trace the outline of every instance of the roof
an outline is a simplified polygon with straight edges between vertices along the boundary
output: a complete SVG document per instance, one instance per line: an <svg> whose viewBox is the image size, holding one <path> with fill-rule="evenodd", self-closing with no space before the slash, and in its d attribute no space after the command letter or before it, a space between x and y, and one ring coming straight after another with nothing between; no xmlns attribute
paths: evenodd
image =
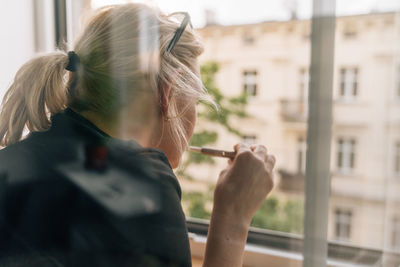
<svg viewBox="0 0 400 267"><path fill-rule="evenodd" d="M256 23L240 24L225 25L221 24L212 25L208 25L204 27L198 28L196 30L200 31L204 30L222 28L226 29L231 28L249 27L254 26L258 26L272 24L293 23L309 22L311 20L309 19L293 19L291 20L274 20L264 21ZM369 13L359 14L347 15L337 16L337 18L342 19L353 18L357 18L364 17L362 18L374 17L391 16L395 16L396 14L400 14L400 12L390 11L388 12L381 12Z"/></svg>

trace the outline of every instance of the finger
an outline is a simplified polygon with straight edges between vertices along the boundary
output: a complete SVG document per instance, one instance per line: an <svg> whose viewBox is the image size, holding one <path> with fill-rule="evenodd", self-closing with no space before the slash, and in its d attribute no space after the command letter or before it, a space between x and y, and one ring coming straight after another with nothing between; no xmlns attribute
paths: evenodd
<svg viewBox="0 0 400 267"><path fill-rule="evenodd" d="M255 154L256 153L263 161L266 161L267 157L267 148L265 146L261 145L256 145L255 149L253 150Z"/></svg>
<svg viewBox="0 0 400 267"><path fill-rule="evenodd" d="M249 145L248 145L244 143L239 143L234 146L234 150L237 154L244 151L250 151L250 149Z"/></svg>
<svg viewBox="0 0 400 267"><path fill-rule="evenodd" d="M267 155L266 162L267 163L265 163L268 170L272 171L275 165L276 161L276 159L274 155Z"/></svg>
<svg viewBox="0 0 400 267"><path fill-rule="evenodd" d="M219 175L221 178L221 176L225 176L225 174L226 174L228 170L226 169L225 169L221 171Z"/></svg>
<svg viewBox="0 0 400 267"><path fill-rule="evenodd" d="M241 158L248 156L253 153L250 149L249 145L248 145L244 143L239 143L234 146L234 149L236 153L234 160L235 161Z"/></svg>

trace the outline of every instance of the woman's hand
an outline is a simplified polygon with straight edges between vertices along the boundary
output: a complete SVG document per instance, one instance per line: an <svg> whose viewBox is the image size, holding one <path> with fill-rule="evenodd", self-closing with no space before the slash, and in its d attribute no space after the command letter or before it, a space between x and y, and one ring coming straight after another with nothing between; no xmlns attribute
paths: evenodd
<svg viewBox="0 0 400 267"><path fill-rule="evenodd" d="M255 145L249 146L239 142L234 148L236 152L236 156L220 174L214 194L214 205L215 213L217 212L230 217L233 219L250 224L253 215L261 205L267 195L273 189L273 170L275 163L275 157L268 154L266 146L260 145Z"/></svg>
<svg viewBox="0 0 400 267"><path fill-rule="evenodd" d="M248 231L252 217L264 200L266 196L273 188L273 176L272 172L275 164L275 157L268 154L265 146L257 145L248 146L244 144L237 144L234 148L236 152L235 158L229 162L227 168L222 171L218 180L214 194L214 205L209 228L205 256L203 266L206 267L237 267L242 266L244 249L246 242Z"/></svg>

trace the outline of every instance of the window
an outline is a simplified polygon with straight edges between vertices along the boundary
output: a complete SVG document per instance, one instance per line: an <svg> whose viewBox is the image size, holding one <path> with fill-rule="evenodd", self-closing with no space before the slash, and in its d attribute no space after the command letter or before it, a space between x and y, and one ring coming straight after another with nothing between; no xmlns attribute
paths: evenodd
<svg viewBox="0 0 400 267"><path fill-rule="evenodd" d="M308 94L309 78L309 74L307 69L305 68L301 68L299 71L299 81L300 99L301 101L306 102L308 101Z"/></svg>
<svg viewBox="0 0 400 267"><path fill-rule="evenodd" d="M257 139L255 135L244 135L242 139L243 142L247 144L255 144Z"/></svg>
<svg viewBox="0 0 400 267"><path fill-rule="evenodd" d="M306 143L304 138L300 138L298 139L297 152L297 172L303 174L305 174L306 162Z"/></svg>
<svg viewBox="0 0 400 267"><path fill-rule="evenodd" d="M347 241L349 240L351 236L352 218L352 211L350 210L339 208L335 210L335 224L334 235L336 240L343 241Z"/></svg>
<svg viewBox="0 0 400 267"><path fill-rule="evenodd" d="M256 96L257 94L257 71L244 71L243 74L243 91L250 96Z"/></svg>
<svg viewBox="0 0 400 267"><path fill-rule="evenodd" d="M339 99L342 100L354 100L356 96L357 98L358 92L358 68L341 68L340 71L340 84Z"/></svg>
<svg viewBox="0 0 400 267"><path fill-rule="evenodd" d="M350 261L346 266L380 266L383 257L391 257L386 249L400 251L399 213L395 218L386 216L391 205L398 205L390 198L377 202L376 195L360 189L379 187L387 194L398 185L400 178L400 139L393 142L391 138L398 135L398 121L386 120L393 117L389 112L398 113L397 107L385 106L386 100L392 97L400 102L400 65L392 66L393 62L398 62L399 48L387 44L398 44L399 23L384 23L389 20L395 21L400 14L389 10L378 14L367 2L363 8L370 8L370 14L354 15L360 11L351 1L343 1L337 9L335 47L335 58L330 58L329 53L324 53L310 61L310 52L325 51L333 41L324 35L331 29L321 24L322 33L314 26L311 39L311 19L302 14L312 2L307 0L298 0L299 19L294 21L285 17L275 19L270 13L279 17L271 1L257 0L250 5L244 0L237 0L244 5L239 15L235 12L224 12L234 6L212 1L208 4L204 1L188 0L183 4L176 1L144 0L140 2L152 2L168 13L176 11L188 11L197 32L203 37L205 48L204 53L198 60L202 68L210 61L218 63L219 72L213 77L213 67L208 68L209 89L217 88L223 96L220 106L231 110L209 117L221 121L239 132L230 132L231 128L207 123L197 125L198 142L209 142L204 145L220 149L232 149L233 144L240 141L265 144L277 159L276 173L282 183L286 178L286 190L275 187L273 194L268 197L254 218L253 226L273 231L250 231L249 237L261 236L259 245L266 249L275 248L272 244L283 244L287 255L298 254L295 265L302 266L301 245L307 234L303 232L303 212L306 197L322 203L329 198L331 216L326 218L319 208L315 208L316 220L308 213L305 218L313 222L314 229L330 228L328 239L345 241L334 254L330 245L328 261L335 257L335 263ZM54 1L48 1L50 6L40 6L43 1L38 1L38 10L32 13L31 6L11 1L4 9L3 26L16 18L13 30L3 32L4 39L11 41L0 44L7 63L0 66L0 96L4 92L18 68L37 51L53 50L56 37L56 30L65 35L62 22L56 29ZM293 186L302 179L310 188L311 167L309 177L305 179L306 150L317 147L315 142L321 135L330 134L330 130L315 132L314 138L306 139L306 133L311 132L306 118L308 114L311 122L320 112L331 111L330 107L308 110L309 88L309 70L322 69L318 76L312 71L313 83L325 74L330 75L329 83L318 83L322 96L332 93L331 79L333 74L330 65L334 67L336 78L333 92L338 101L333 104L333 111L349 117L345 126L339 116L333 116L332 129L338 134L321 144L333 144L325 150L332 154L323 170L333 175L318 174L313 176L331 185L331 193L324 196L304 193L304 184ZM191 161L187 172L188 176L179 176L183 194L182 202L189 222L196 222L194 218L205 219L200 223L206 234L207 224L212 205L212 193L219 171L226 166L226 160L204 157L198 166ZM85 0L81 1L61 0L72 12L66 16L68 41L74 40L70 36L71 23L78 24L79 20L73 16L74 12L78 15L80 7L99 7L106 4L139 2L134 0ZM251 112L250 116L231 119L230 114L241 114L241 98L236 96L243 92L261 98L265 89L268 93L268 100L249 101L245 109ZM277 108L281 100L285 98L286 118L279 118ZM262 265L266 262L274 262L274 256L268 254L269 259L256 261L243 265ZM374 141L367 144L358 139L358 130ZM297 240L282 233L277 234L273 230L304 235ZM346 6L354 6L354 13L341 17ZM362 97L369 98L360 105L347 105L342 103L353 103ZM323 253L312 252L304 257L324 257ZM335 1L325 0L314 0L322 6ZM279 266L293 266L294 259L290 257L290 261ZM365 120L366 114L374 114L374 120ZM321 104L313 95L313 107ZM360 262L374 257L379 259L374 262ZM328 263L314 266L335 266L333 262ZM385 151L389 139L390 155ZM314 162L312 149L308 161ZM376 168L376 165L389 167L389 176L386 168ZM294 81L286 81L289 72ZM365 247L371 248L372 253L365 253ZM356 170L357 178L348 176ZM393 265L398 266L400 262L396 257ZM278 239L288 242L269 242ZM22 48L11 44L25 44ZM197 233L194 228L189 228L190 232ZM35 38L30 33L34 27ZM362 156L367 151L372 155ZM221 24L216 18L220 14ZM269 77L264 84L265 74ZM330 98L325 98L330 105Z"/></svg>
<svg viewBox="0 0 400 267"><path fill-rule="evenodd" d="M337 168L339 172L343 173L347 173L352 172L355 166L355 158L356 140L351 138L347 139L343 138L339 138L337 142Z"/></svg>
<svg viewBox="0 0 400 267"><path fill-rule="evenodd" d="M254 44L255 42L255 38L252 36L247 34L243 36L243 44L247 46L250 46Z"/></svg>
<svg viewBox="0 0 400 267"><path fill-rule="evenodd" d="M392 224L392 235L391 245L394 250L400 250L400 217L397 217L393 219Z"/></svg>
<svg viewBox="0 0 400 267"><path fill-rule="evenodd" d="M398 142L395 144L394 159L394 171L395 175L400 176L400 142Z"/></svg>
<svg viewBox="0 0 400 267"><path fill-rule="evenodd" d="M357 32L356 25L349 23L348 23L344 25L343 31L343 35L344 39L352 39L356 38L358 33Z"/></svg>
<svg viewBox="0 0 400 267"><path fill-rule="evenodd" d="M309 74L308 69L304 68L300 68L299 73L299 93L300 97L299 102L300 100L299 107L299 113L304 115L307 116L308 114L308 101L309 81Z"/></svg>

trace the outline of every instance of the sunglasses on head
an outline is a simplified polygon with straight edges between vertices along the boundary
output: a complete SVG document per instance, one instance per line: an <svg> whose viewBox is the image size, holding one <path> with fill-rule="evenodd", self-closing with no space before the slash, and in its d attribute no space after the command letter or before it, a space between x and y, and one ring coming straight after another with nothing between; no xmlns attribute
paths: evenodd
<svg viewBox="0 0 400 267"><path fill-rule="evenodd" d="M181 16L183 17L182 20L180 27L177 29L175 33L166 50L167 53L170 53L176 44L179 40L181 36L185 30L188 24L193 28L193 27L190 21L190 15L186 12L176 12L169 15L172 16L177 17Z"/></svg>

